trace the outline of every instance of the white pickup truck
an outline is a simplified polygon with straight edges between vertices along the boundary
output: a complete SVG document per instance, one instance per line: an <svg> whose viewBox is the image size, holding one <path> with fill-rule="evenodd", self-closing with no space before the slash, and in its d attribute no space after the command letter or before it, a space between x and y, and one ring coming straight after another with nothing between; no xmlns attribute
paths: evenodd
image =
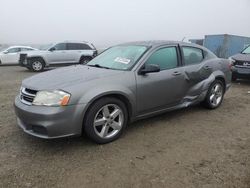
<svg viewBox="0 0 250 188"><path fill-rule="evenodd" d="M20 54L19 64L27 68L32 71L37 72L43 71L45 67L56 66L62 66L74 64L85 64L95 57L97 55L97 51L93 44L92 44L88 42L80 42L66 41L64 42L58 43L52 46L46 50L42 50L32 51L25 53Z"/></svg>

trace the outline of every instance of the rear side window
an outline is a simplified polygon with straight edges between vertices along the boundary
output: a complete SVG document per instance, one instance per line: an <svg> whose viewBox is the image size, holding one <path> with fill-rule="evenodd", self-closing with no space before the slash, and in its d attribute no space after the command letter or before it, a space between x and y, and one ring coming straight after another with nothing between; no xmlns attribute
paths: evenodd
<svg viewBox="0 0 250 188"><path fill-rule="evenodd" d="M21 51L32 51L34 49L30 48L21 48Z"/></svg>
<svg viewBox="0 0 250 188"><path fill-rule="evenodd" d="M89 45L81 43L69 43L67 44L68 46L68 50L90 50L91 49Z"/></svg>
<svg viewBox="0 0 250 188"><path fill-rule="evenodd" d="M54 46L55 50L66 50L66 44L64 43L59 43Z"/></svg>
<svg viewBox="0 0 250 188"><path fill-rule="evenodd" d="M192 47L183 47L183 52L185 64L186 65L198 64L203 61L203 51L201 49Z"/></svg>
<svg viewBox="0 0 250 188"><path fill-rule="evenodd" d="M146 62L146 64L154 64L159 65L160 69L163 70L175 68L178 66L178 61L176 48L174 47L166 47L168 48L163 48L158 50L152 54Z"/></svg>
<svg viewBox="0 0 250 188"><path fill-rule="evenodd" d="M85 50L91 50L90 46L86 44L81 43L80 45L79 43L80 49Z"/></svg>

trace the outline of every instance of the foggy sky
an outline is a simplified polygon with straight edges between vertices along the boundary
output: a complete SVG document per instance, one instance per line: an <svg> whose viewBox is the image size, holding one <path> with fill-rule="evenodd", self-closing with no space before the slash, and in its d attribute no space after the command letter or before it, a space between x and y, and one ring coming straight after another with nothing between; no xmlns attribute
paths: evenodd
<svg viewBox="0 0 250 188"><path fill-rule="evenodd" d="M84 40L92 42L97 45L110 45L126 41L159 39L172 40L182 40L183 37L190 38L200 38L208 34L233 34L237 35L250 36L250 0L0 0L0 43L11 43L15 44L22 43L51 43L66 40Z"/></svg>

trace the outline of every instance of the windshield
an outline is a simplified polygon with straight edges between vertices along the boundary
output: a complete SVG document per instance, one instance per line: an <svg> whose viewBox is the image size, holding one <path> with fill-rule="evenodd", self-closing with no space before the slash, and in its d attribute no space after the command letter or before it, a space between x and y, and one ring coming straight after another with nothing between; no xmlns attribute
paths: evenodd
<svg viewBox="0 0 250 188"><path fill-rule="evenodd" d="M142 46L115 46L105 51L98 56L92 60L86 65L90 66L94 66L98 67L105 68L120 70L128 70L135 65L135 64L146 51L148 47Z"/></svg>
<svg viewBox="0 0 250 188"><path fill-rule="evenodd" d="M250 54L250 46L249 46L241 52L244 54Z"/></svg>

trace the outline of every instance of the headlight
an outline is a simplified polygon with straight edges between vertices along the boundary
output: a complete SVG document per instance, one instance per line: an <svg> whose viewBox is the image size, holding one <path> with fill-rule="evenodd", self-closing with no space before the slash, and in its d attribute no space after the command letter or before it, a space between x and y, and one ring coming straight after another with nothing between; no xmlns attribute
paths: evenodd
<svg viewBox="0 0 250 188"><path fill-rule="evenodd" d="M64 106L68 104L70 98L70 94L63 91L57 90L53 91L41 91L37 92L37 93L34 99L32 104L35 105L52 106Z"/></svg>
<svg viewBox="0 0 250 188"><path fill-rule="evenodd" d="M237 61L231 57L227 58L232 62L230 63L235 63Z"/></svg>

